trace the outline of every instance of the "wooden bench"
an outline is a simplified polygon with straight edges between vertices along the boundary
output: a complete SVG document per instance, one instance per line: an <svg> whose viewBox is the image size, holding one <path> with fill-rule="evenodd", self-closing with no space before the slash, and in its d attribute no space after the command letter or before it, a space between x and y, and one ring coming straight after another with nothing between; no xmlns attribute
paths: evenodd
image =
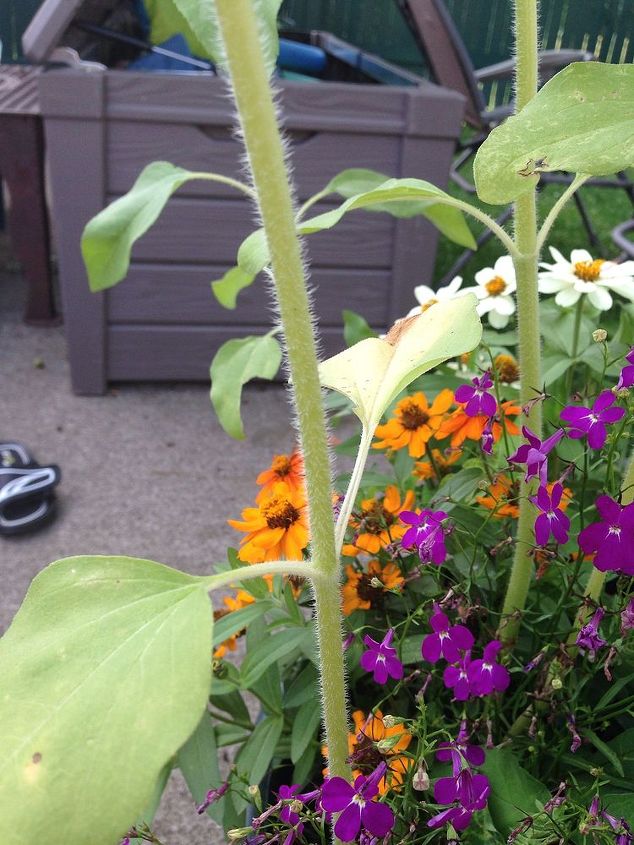
<svg viewBox="0 0 634 845"><path fill-rule="evenodd" d="M12 245L21 264L28 288L24 319L29 324L49 324L57 321L52 285L50 261L50 237L45 195L44 170L44 135L38 100L37 79L40 68L21 65L0 65L0 175L7 185L11 196L11 209L8 222Z"/></svg>

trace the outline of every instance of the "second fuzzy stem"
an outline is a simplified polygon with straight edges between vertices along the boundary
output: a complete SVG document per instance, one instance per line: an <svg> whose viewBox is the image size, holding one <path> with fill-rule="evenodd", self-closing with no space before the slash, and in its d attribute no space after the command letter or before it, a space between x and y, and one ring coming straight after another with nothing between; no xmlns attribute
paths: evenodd
<svg viewBox="0 0 634 845"><path fill-rule="evenodd" d="M313 580L322 682L322 700L330 773L349 779L351 770L347 764L347 714L343 665L338 557L335 548L334 525L331 497L331 477L325 417L317 366L316 349L300 245L296 232L292 195L264 59L252 0L216 0L216 7L246 148L269 250L277 300L283 327L304 463L311 542L311 557L316 574Z"/></svg>

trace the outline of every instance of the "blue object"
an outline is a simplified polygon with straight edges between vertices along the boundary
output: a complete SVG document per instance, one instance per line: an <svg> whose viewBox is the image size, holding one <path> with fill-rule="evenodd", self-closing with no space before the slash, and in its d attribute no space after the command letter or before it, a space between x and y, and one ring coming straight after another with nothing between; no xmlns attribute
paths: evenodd
<svg viewBox="0 0 634 845"><path fill-rule="evenodd" d="M327 54L321 48L284 38L280 38L278 64L282 69L309 74L320 74L327 68Z"/></svg>
<svg viewBox="0 0 634 845"><path fill-rule="evenodd" d="M149 52L128 63L128 69L144 71L192 71L192 64L173 58L158 54ZM193 58L186 40L182 34L176 34L157 46L188 57Z"/></svg>

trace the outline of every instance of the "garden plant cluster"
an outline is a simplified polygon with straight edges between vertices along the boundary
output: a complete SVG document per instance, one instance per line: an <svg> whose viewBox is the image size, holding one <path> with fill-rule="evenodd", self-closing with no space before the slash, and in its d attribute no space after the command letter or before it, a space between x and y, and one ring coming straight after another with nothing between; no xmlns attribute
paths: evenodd
<svg viewBox="0 0 634 845"><path fill-rule="evenodd" d="M215 296L228 309L263 270L268 274L279 321L265 336L234 339L221 346L211 365L211 402L226 433L244 438L240 409L241 387L253 377L272 378L285 365L298 435L257 477L254 505L229 516L237 542L211 574L196 577L153 561L120 556L79 556L56 561L38 574L0 646L0 841L4 845L162 844L151 824L171 771L180 768L199 811L221 822L230 841L247 845L357 842L361 845L503 845L633 845L634 808L634 463L631 426L634 379L634 269L575 249L568 260L554 245L543 259L558 212L587 181L633 167L634 65L571 64L538 89L538 2L515 0L516 113L492 131L474 158L474 181L481 204L513 207L512 235L485 211L417 178L395 179L362 168L345 171L297 208L269 80L277 55L276 0L172 0L183 19L227 78L236 104L251 182L156 162L145 168L129 192L88 222L81 242L91 289L106 290L126 277L133 245L153 224L174 192L191 179L213 179L252 198L260 225L238 248L236 265L211 285ZM331 228L357 209L403 217L422 215L456 244L477 247L467 216L494 233L501 247L495 265L437 291L418 285L416 307L380 337L355 312L345 312L347 349L321 362L301 238ZM542 222L537 219L536 188L546 170L569 173L569 182ZM354 459L352 470L332 480L333 441L337 452ZM225 658L243 637L247 651L239 666ZM236 751L229 773L220 770L218 748ZM353 418L358 432L343 440L334 424ZM313 217L308 212L325 196L340 203ZM261 714L253 720L245 693L258 698ZM212 605L209 596L229 585L233 593Z"/></svg>

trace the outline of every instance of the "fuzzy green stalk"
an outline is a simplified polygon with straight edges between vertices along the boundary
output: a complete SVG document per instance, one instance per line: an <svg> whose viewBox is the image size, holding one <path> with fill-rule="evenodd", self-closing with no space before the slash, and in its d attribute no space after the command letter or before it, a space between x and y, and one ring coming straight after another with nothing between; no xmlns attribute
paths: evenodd
<svg viewBox="0 0 634 845"><path fill-rule="evenodd" d="M536 194L533 190L517 199L514 210L515 242L520 254L513 258L517 283L517 310L520 375L520 401L524 407L541 392L542 385L539 322L539 300L537 282L538 262ZM502 619L498 635L507 648L515 641L528 594L534 566L530 553L533 543L535 510L529 498L534 485L521 482L518 525L514 560L502 610ZM538 9L536 0L515 0L516 53L516 111L525 106L537 92ZM535 402L525 416L526 423L540 438L542 425L540 402Z"/></svg>
<svg viewBox="0 0 634 845"><path fill-rule="evenodd" d="M291 187L284 159L284 152L261 46L252 0L216 0L216 8L246 149L268 245L275 288L285 340L304 463L307 492L312 563L319 575L314 582L325 732L329 750L330 774L350 778L350 770L347 764L347 712L343 657L341 645L340 570L335 544L331 494L331 476L325 416L318 373L316 347L300 243L296 233Z"/></svg>

